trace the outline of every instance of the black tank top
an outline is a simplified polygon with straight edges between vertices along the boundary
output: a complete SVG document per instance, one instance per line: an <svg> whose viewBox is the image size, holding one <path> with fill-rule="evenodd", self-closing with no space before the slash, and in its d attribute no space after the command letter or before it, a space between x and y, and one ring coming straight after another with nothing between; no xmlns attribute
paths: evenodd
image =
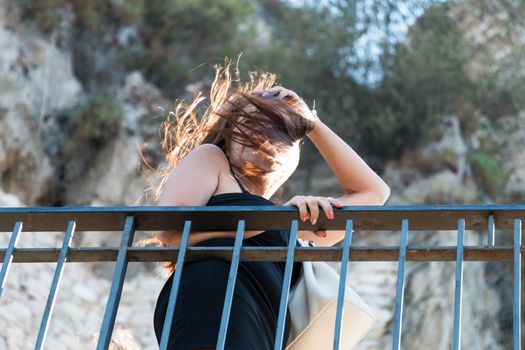
<svg viewBox="0 0 525 350"><path fill-rule="evenodd" d="M261 196L253 194L247 191L233 171L231 172L243 192L231 192L219 194L211 196L206 206L263 206L267 205L274 206L273 202ZM257 235L243 240L242 246L287 246L289 241L290 230L267 230ZM196 246L233 246L234 242L234 238L218 238L204 241L197 243ZM299 279L302 266L300 262L294 262L291 284L293 286ZM284 276L285 262L274 262ZM300 243L296 241L296 247L301 247Z"/></svg>
<svg viewBox="0 0 525 350"><path fill-rule="evenodd" d="M240 299L234 300L230 318L238 322L230 322L229 326L233 331L229 333L227 340L235 343L239 349L273 349L273 344L285 267L285 262L246 262L240 261L235 290ZM215 345L224 297L214 287L221 284L225 289L224 280L229 275L229 265L217 260L206 260L201 265L197 262L185 262L181 283L181 292L187 284L203 284L208 288L196 289L186 288L186 292L181 294L183 307L177 306L170 333L177 345L168 349L183 349ZM230 192L210 196L207 206L271 206L275 204L268 199L248 192L232 171L233 175L243 192ZM289 240L289 230L267 230L259 234L242 240L242 246L282 246L287 247ZM155 309L154 320L155 333L159 342L174 274L165 283L159 295ZM197 243L196 246L233 246L235 240L231 238L216 238ZM300 262L293 263L291 286L295 285L300 277L302 266ZM206 339L205 344L200 340L192 345L182 346L180 342L189 339ZM286 340L290 331L290 320L288 312L285 327ZM205 269L191 269L188 264L192 264L205 266ZM206 307L200 307L203 297L206 301ZM189 316L194 313L199 313L199 318ZM194 309L193 313L185 311ZM187 290L194 290L190 294ZM296 241L296 246L301 246Z"/></svg>

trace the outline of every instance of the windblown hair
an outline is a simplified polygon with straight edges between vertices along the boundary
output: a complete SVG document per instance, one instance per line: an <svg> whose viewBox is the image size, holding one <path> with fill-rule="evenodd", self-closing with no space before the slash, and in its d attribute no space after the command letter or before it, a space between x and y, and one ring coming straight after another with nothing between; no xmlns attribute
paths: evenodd
<svg viewBox="0 0 525 350"><path fill-rule="evenodd" d="M200 92L189 105L183 101L177 104L175 109L161 125L160 131L162 136L161 145L166 156L167 167L160 171L161 182L155 193L155 201L159 199L164 183L182 158L198 145L209 143L220 147L228 159L232 169L238 177L254 185L259 185L263 175L274 170L280 166L276 156L281 150L291 147L293 143L303 138L313 127L313 122L303 116L297 105L298 100L291 95L281 99L276 96L262 97L252 91L271 88L275 83L276 75L266 72L251 72L249 82L241 83L237 67L234 80L230 72L231 62L227 60L225 66L215 65L215 78L211 86L208 105L203 107L206 98ZM235 160L231 155L230 145L232 140L247 147L253 148L271 166L264 168L245 160ZM164 265L169 273L173 272L175 263L165 261Z"/></svg>

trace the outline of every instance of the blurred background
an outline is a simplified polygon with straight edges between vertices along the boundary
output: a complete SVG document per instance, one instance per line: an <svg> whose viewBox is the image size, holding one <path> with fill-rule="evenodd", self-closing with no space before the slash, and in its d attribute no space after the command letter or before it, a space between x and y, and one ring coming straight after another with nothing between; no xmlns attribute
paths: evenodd
<svg viewBox="0 0 525 350"><path fill-rule="evenodd" d="M247 80L252 70L276 72L279 84L298 92L311 107L314 99L319 117L352 146L392 189L387 205L521 203L525 200L525 3L519 0L459 0L455 1L369 0L0 0L0 206L44 206L154 205L152 189L159 181L156 170L165 165L160 143L159 126L180 99L190 100L199 91L207 92L214 76L213 65L223 63L225 57L238 58L241 78ZM512 266L508 263L465 263L462 343L464 349L506 349L511 346L512 322ZM66 268L47 339L48 349L94 349L114 266L110 263L69 263ZM407 268L403 337L403 349L444 349L451 348L455 263L410 263ZM14 264L0 303L0 349L33 349L55 264ZM165 280L161 263L129 264L115 334L116 344L126 344L126 349L157 349L152 321L156 298ZM349 282L375 311L379 322L357 349L390 349L397 263L350 263ZM294 194L339 195L342 188L313 146L306 141L299 169L274 199L285 201ZM455 245L455 232L411 232L409 245ZM80 232L74 239L74 246L118 245L119 233ZM63 233L23 233L19 247L61 246ZM356 244L399 245L399 232L356 232ZM467 231L467 244L485 244L486 232ZM497 231L496 244L512 242L509 232ZM6 247L10 233L0 233L0 244ZM144 231L134 241L150 236Z"/></svg>

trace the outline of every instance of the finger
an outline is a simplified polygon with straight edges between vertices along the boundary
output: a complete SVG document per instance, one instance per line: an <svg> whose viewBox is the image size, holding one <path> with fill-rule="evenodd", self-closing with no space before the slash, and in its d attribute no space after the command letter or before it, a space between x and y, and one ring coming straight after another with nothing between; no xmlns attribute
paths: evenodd
<svg viewBox="0 0 525 350"><path fill-rule="evenodd" d="M278 96L282 88L283 87L278 86L274 86L274 87L267 89L265 89L265 90L262 94L263 97L274 96Z"/></svg>
<svg viewBox="0 0 525 350"><path fill-rule="evenodd" d="M344 204L338 199L331 197L327 197L328 201L333 205L337 207L342 207Z"/></svg>
<svg viewBox="0 0 525 350"><path fill-rule="evenodd" d="M312 224L316 223L319 216L319 210L318 201L316 197L311 196L307 196L306 198L306 202L310 210L310 220Z"/></svg>
<svg viewBox="0 0 525 350"><path fill-rule="evenodd" d="M272 89L265 89L261 92L261 96L263 97L267 97L271 92L270 90Z"/></svg>
<svg viewBox="0 0 525 350"><path fill-rule="evenodd" d="M327 232L324 230L317 230L313 232L315 233L314 234L319 237L324 238L328 237L327 236Z"/></svg>
<svg viewBox="0 0 525 350"><path fill-rule="evenodd" d="M293 100L299 100L300 98L294 91L284 88L280 91L279 96L280 99Z"/></svg>
<svg viewBox="0 0 525 350"><path fill-rule="evenodd" d="M308 216L307 207L306 203L302 197L300 196L296 196L291 199L291 200L284 204L285 205L291 205L296 206L299 210L300 217L303 222L307 220Z"/></svg>
<svg viewBox="0 0 525 350"><path fill-rule="evenodd" d="M275 97L279 97L281 94L281 92L285 89L279 86L276 86L272 91L272 95Z"/></svg>
<svg viewBox="0 0 525 350"><path fill-rule="evenodd" d="M323 210L325 214L328 219L333 219L334 217L334 213L331 204L328 199L324 198L320 200L319 203L323 209Z"/></svg>
<svg viewBox="0 0 525 350"><path fill-rule="evenodd" d="M290 101L294 101L294 102L298 100L292 95L285 95L279 98L283 99L281 100Z"/></svg>
<svg viewBox="0 0 525 350"><path fill-rule="evenodd" d="M309 215L308 216L307 204L303 198L299 198L296 202L299 209L300 215L302 222L304 222L308 219Z"/></svg>
<svg viewBox="0 0 525 350"><path fill-rule="evenodd" d="M296 205L294 204L299 197L300 196L295 195L297 196L294 196L289 200L287 202L283 204L283 206L290 205Z"/></svg>
<svg viewBox="0 0 525 350"><path fill-rule="evenodd" d="M300 98L295 92L291 90L285 89L285 91L283 91L283 95L288 96L292 97L291 98L299 100Z"/></svg>

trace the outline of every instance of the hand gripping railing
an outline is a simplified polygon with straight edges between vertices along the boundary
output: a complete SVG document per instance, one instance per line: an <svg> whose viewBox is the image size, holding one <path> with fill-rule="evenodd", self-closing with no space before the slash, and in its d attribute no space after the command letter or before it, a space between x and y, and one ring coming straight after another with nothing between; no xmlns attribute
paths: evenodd
<svg viewBox="0 0 525 350"><path fill-rule="evenodd" d="M184 262L213 257L231 261L230 270L217 343L217 349L225 349L228 324L239 263L243 261L286 261L274 350L282 349L287 302L290 288L293 261L341 261L341 276L333 338L334 350L339 349L345 280L349 261L398 261L392 349L401 349L402 323L406 261L456 261L454 309L453 349L461 349L461 315L463 272L463 261L513 261L514 271L513 320L513 349L521 349L521 260L522 256L521 225L525 215L525 205L443 205L439 206L367 206L345 207L336 211L335 219L329 220L321 216L315 226L297 221L298 211L292 207L265 206L245 207L161 207L157 206L111 207L42 207L0 208L0 231L12 232L8 247L0 249L0 258L3 262L0 272L0 298L12 263L37 262L58 262L56 267L37 338L35 349L42 349L66 262L117 261L100 331L97 349L107 349L110 342L124 282L128 261L177 261L159 349L166 349L182 273ZM314 229L345 230L345 237L341 246L327 247L295 247L298 230L310 230ZM242 247L242 240L245 230L267 230L271 229L290 230L290 244L286 247ZM116 231L123 230L120 247L70 247L75 231ZM132 247L135 230L151 231L176 230L183 231L180 246L166 247ZM457 244L453 246L408 246L408 230L453 230L457 232ZM16 245L22 231L63 231L66 227L62 248L17 248ZM202 247L188 246L189 234L198 231L236 230L234 247ZM399 246L351 246L352 231L401 231ZM487 244L483 246L464 246L465 230L487 230ZM495 228L514 231L513 246L495 246Z"/></svg>

